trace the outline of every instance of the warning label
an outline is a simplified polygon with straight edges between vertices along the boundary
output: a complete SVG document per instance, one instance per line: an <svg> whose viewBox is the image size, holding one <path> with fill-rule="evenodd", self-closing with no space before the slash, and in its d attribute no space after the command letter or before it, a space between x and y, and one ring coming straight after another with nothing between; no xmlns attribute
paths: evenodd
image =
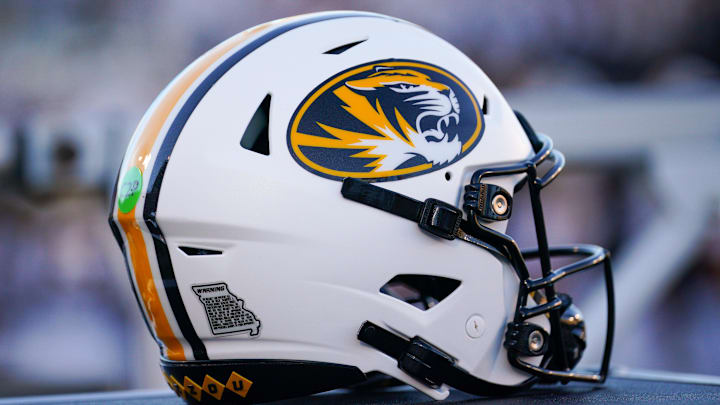
<svg viewBox="0 0 720 405"><path fill-rule="evenodd" d="M260 320L256 318L254 314L244 307L244 301L230 292L226 283L221 282L213 284L199 285L191 287L204 306L209 323L212 331L214 335L244 332L249 332L251 336L258 336L260 328Z"/></svg>

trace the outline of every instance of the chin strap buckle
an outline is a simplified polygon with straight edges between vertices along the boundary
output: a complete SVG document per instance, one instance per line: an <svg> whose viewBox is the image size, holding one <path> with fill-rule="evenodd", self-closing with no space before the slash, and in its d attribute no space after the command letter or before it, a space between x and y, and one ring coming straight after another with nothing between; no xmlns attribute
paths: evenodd
<svg viewBox="0 0 720 405"><path fill-rule="evenodd" d="M439 200L430 198L425 200L418 223L420 228L436 236L446 239L451 240L455 239L458 230L462 219L462 211L454 206Z"/></svg>
<svg viewBox="0 0 720 405"><path fill-rule="evenodd" d="M357 337L361 341L390 357L397 360L399 368L416 380L433 389L438 389L444 384L471 394L484 396L507 395L525 389L534 382L532 378L521 384L510 386L495 384L478 378L469 373L456 365L452 357L418 336L410 339L400 336L369 321L365 321L361 327Z"/></svg>
<svg viewBox="0 0 720 405"><path fill-rule="evenodd" d="M371 184L359 179L347 178L343 181L341 193L346 198L408 219L417 223L421 229L435 236L450 240L455 239L463 217L463 212L454 206L439 200L430 198L422 202L401 194Z"/></svg>
<svg viewBox="0 0 720 405"><path fill-rule="evenodd" d="M398 367L410 375L433 388L438 388L442 383L441 376L437 375L438 366L441 361L447 364L452 364L453 360L448 356L437 349L419 337L414 337L410 342L406 350L398 360Z"/></svg>
<svg viewBox="0 0 720 405"><path fill-rule="evenodd" d="M443 370L453 366L454 360L418 336L408 340L366 320L358 334L358 339L397 360L399 368L417 380L434 389L439 388L448 376L443 374Z"/></svg>

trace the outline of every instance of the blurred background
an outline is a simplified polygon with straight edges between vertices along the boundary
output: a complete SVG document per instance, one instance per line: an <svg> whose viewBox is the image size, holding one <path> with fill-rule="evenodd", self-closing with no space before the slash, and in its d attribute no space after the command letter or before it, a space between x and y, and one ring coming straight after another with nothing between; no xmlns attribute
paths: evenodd
<svg viewBox="0 0 720 405"><path fill-rule="evenodd" d="M182 2L14 1L0 1L0 309L0 396L158 387L163 385L157 363L157 351L134 303L121 255L106 224L111 185L135 125L161 89L190 62L223 39L261 22L295 14L332 9L359 9L385 13L420 24L461 49L478 63L506 95L512 106L526 114L537 130L550 134L570 162L565 174L543 194L551 243L586 242L610 247L615 257L618 313L613 366L720 375L720 215L720 3L713 1L472 1L242 1ZM566 287L584 294L576 300L588 317L591 332L588 362L598 361L604 306L600 281L590 275ZM510 231L524 247L534 244L531 217L516 217Z"/></svg>

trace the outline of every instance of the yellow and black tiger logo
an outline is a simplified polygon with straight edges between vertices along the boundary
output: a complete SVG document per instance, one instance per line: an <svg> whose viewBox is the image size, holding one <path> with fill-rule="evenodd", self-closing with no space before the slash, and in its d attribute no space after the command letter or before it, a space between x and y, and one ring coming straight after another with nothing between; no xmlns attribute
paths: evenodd
<svg viewBox="0 0 720 405"><path fill-rule="evenodd" d="M288 133L288 142L291 153L302 166L314 173L337 180L348 177L382 180L398 179L430 172L454 163L468 153L480 140L484 126L482 114L474 96L458 78L439 67L420 62L391 60L369 63L340 73L319 86L300 105L294 115Z"/></svg>

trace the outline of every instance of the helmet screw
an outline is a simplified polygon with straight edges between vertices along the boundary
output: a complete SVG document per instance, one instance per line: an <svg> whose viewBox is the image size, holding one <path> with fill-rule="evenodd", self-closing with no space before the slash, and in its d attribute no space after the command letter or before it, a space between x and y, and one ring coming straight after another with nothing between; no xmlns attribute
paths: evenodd
<svg viewBox="0 0 720 405"><path fill-rule="evenodd" d="M467 321L465 326L467 335L472 338L478 338L482 336L484 332L485 328L485 322L483 317L476 314L469 317Z"/></svg>
<svg viewBox="0 0 720 405"><path fill-rule="evenodd" d="M528 347L532 353L538 353L542 351L544 344L544 337L542 333L538 330L534 330L529 334L528 339Z"/></svg>
<svg viewBox="0 0 720 405"><path fill-rule="evenodd" d="M503 215L507 212L508 208L508 204L507 200L504 195L500 194L496 194L492 200L492 208L495 214L499 215Z"/></svg>

